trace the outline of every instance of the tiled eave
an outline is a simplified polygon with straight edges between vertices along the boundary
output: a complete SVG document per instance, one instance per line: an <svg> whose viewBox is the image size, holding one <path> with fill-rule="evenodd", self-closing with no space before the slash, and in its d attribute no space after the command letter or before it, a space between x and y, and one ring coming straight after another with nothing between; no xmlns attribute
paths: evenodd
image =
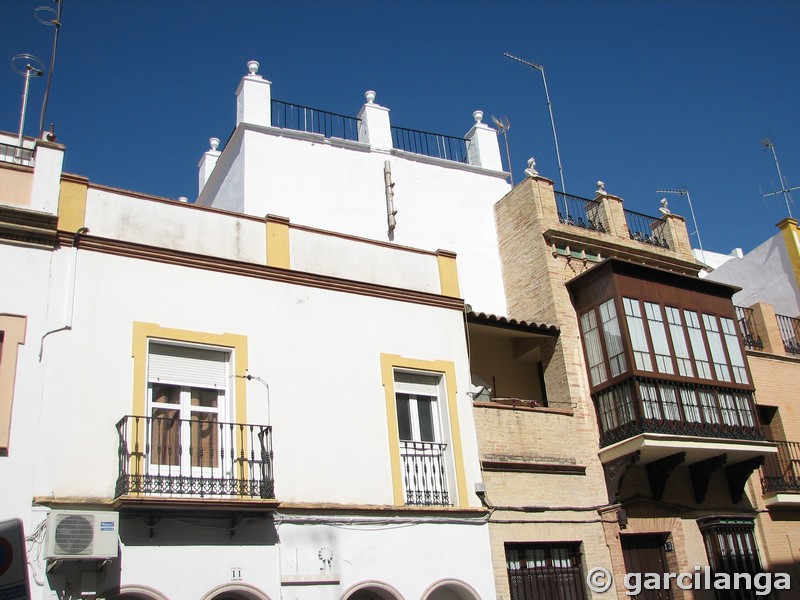
<svg viewBox="0 0 800 600"><path fill-rule="evenodd" d="M467 312L467 323L497 327L514 330L526 333L530 333L555 337L560 336L560 329L553 325L538 324L497 315L480 312L471 311Z"/></svg>

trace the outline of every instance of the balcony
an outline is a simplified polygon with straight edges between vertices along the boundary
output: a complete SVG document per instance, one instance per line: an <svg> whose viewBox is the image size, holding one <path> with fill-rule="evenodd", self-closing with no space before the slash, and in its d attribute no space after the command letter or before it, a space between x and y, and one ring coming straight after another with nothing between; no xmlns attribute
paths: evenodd
<svg viewBox="0 0 800 600"><path fill-rule="evenodd" d="M774 446L766 441L757 420L750 392L711 386L674 383L660 380L636 377L594 394L600 428L601 462L606 463L637 451L639 464L645 464L683 452L686 464L704 461L724 454L729 465L775 452Z"/></svg>
<svg viewBox="0 0 800 600"><path fill-rule="evenodd" d="M25 148L14 145L0 143L0 162L10 163L28 166L34 166L34 150L31 148Z"/></svg>
<svg viewBox="0 0 800 600"><path fill-rule="evenodd" d="M247 499L274 499L273 458L270 426L219 422L212 419L180 419L127 415L116 424L119 438L119 472L114 497L139 498L135 504L142 505L141 497L163 499L241 501Z"/></svg>
<svg viewBox="0 0 800 600"><path fill-rule="evenodd" d="M778 326L785 351L791 354L800 354L800 319L781 315L776 315Z"/></svg>
<svg viewBox="0 0 800 600"><path fill-rule="evenodd" d="M739 306L734 306L741 335L745 347L754 350L763 350L764 344L755 323L753 309Z"/></svg>
<svg viewBox="0 0 800 600"><path fill-rule="evenodd" d="M404 128L391 125L392 144L395 149L440 159L464 163L468 163L468 146L469 140L452 136Z"/></svg>
<svg viewBox="0 0 800 600"><path fill-rule="evenodd" d="M601 211L601 203L597 201L574 196L562 192L554 191L559 222L565 224L603 233L607 231L606 226L602 222L600 215Z"/></svg>
<svg viewBox="0 0 800 600"><path fill-rule="evenodd" d="M400 441L400 448L406 504L412 506L450 506L450 499L447 484L447 476L445 452L447 445L443 443L412 441Z"/></svg>
<svg viewBox="0 0 800 600"><path fill-rule="evenodd" d="M666 238L658 235L658 231L663 222L662 219L633 211L624 209L624 213L629 232L630 239L655 246L669 249L669 244Z"/></svg>
<svg viewBox="0 0 800 600"><path fill-rule="evenodd" d="M786 506L800 506L800 442L776 441L778 453L767 457L761 471L761 479L765 502L769 506L781 505Z"/></svg>
<svg viewBox="0 0 800 600"><path fill-rule="evenodd" d="M319 134L327 138L339 138L358 142L358 131L360 119L339 114L273 99L271 103L271 126L280 128Z"/></svg>

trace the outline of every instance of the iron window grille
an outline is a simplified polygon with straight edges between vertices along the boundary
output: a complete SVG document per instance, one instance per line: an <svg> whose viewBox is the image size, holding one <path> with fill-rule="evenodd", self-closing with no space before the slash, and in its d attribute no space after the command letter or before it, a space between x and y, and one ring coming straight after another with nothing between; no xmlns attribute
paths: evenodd
<svg viewBox="0 0 800 600"><path fill-rule="evenodd" d="M506 556L511 600L585 600L586 596L584 588L581 561L580 544L576 542L506 544Z"/></svg>

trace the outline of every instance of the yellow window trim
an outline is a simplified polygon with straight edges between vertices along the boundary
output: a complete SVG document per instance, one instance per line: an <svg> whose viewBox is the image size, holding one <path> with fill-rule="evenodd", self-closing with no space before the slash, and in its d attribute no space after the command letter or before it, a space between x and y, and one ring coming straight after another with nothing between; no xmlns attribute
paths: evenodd
<svg viewBox="0 0 800 600"><path fill-rule="evenodd" d="M242 377L245 373L248 365L247 342L246 336L228 333L216 334L162 327L155 323L133 322L133 341L132 356L134 360L133 404L132 415L145 416L147 389L147 352L149 339L157 339L200 344L234 349L232 373L237 376L234 381L235 419L237 423L247 423L246 406L246 380Z"/></svg>
<svg viewBox="0 0 800 600"><path fill-rule="evenodd" d="M4 331L2 346L2 357L0 357L0 456L8 455L16 373L19 347L25 343L27 316L6 314L2 313L0 317L0 331Z"/></svg>
<svg viewBox="0 0 800 600"><path fill-rule="evenodd" d="M457 506L462 507L467 506L466 480L456 396L455 364L451 361L438 360L430 361L405 358L398 355L381 353L380 357L381 363L381 375L385 393L386 408L394 505L405 505L403 486L402 469L400 462L400 448L394 384L394 370L398 368L412 370L433 372L443 375L445 382L452 453L456 478Z"/></svg>

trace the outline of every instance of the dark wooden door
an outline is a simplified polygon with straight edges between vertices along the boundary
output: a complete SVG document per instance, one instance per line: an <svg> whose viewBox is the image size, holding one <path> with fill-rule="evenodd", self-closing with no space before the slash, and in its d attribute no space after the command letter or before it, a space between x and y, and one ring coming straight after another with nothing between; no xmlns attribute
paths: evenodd
<svg viewBox="0 0 800 600"><path fill-rule="evenodd" d="M644 583L644 573L655 573L662 574L669 571L667 564L664 546L666 535L662 534L646 534L642 535L621 535L621 541L625 565L627 573L641 573L641 582ZM673 600L671 590L648 590L642 589L638 595L630 597L635 600Z"/></svg>

